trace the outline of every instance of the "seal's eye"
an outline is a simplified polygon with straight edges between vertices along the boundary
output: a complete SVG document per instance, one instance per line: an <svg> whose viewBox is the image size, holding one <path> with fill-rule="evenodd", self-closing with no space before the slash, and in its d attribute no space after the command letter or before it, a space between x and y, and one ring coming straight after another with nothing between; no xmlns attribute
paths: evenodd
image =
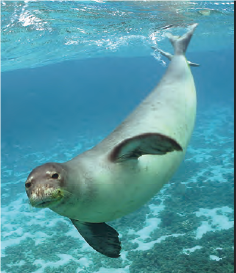
<svg viewBox="0 0 236 273"><path fill-rule="evenodd" d="M31 186L31 182L27 182L25 185L27 189L28 188Z"/></svg>
<svg viewBox="0 0 236 273"><path fill-rule="evenodd" d="M53 173L55 174L52 174L51 178L56 179L58 179L59 176L58 173Z"/></svg>

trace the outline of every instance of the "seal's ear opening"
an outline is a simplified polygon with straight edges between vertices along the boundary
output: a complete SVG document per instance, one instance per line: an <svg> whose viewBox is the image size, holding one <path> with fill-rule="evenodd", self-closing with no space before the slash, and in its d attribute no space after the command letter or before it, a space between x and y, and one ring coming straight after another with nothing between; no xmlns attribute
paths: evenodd
<svg viewBox="0 0 236 273"><path fill-rule="evenodd" d="M163 155L169 152L178 151L183 151L182 147L173 139L167 136L161 134L155 133L147 133L139 135L126 139L116 146L112 151L110 155L110 160L115 163L124 161L132 159L136 159L143 155Z"/></svg>

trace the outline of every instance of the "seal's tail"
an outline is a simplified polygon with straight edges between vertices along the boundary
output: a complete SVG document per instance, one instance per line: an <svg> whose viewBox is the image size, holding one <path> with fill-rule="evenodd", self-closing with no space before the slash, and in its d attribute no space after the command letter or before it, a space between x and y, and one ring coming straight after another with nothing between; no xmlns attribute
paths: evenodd
<svg viewBox="0 0 236 273"><path fill-rule="evenodd" d="M169 39L173 46L175 51L175 55L185 55L185 53L187 49L189 43L194 32L194 31L198 24L196 23L192 25L191 24L191 28L187 33L180 37L179 36L175 36L170 33L167 33L166 35Z"/></svg>
<svg viewBox="0 0 236 273"><path fill-rule="evenodd" d="M173 46L175 51L174 55L185 55L187 48L195 29L196 28L198 24L197 23L192 25L191 24L191 29L181 37L172 35L171 33L166 33L166 35L169 39ZM173 55L162 50L158 48L152 47L154 50L158 50L162 55L166 57L170 60L173 58ZM189 61L187 61L190 66L199 66L199 64L193 63Z"/></svg>

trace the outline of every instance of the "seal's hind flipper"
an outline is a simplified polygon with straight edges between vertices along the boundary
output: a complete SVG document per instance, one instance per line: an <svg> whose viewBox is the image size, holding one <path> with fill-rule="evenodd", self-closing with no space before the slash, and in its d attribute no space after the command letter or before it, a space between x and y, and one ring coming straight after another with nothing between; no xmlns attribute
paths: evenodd
<svg viewBox="0 0 236 273"><path fill-rule="evenodd" d="M188 45L195 30L198 24L194 24L190 26L190 30L188 32L181 36L174 36L174 35L170 33L166 33L166 37L168 37L170 41L174 48L175 54L176 55L185 55L185 53L187 49Z"/></svg>
<svg viewBox="0 0 236 273"><path fill-rule="evenodd" d="M71 220L73 224L81 235L90 246L102 254L112 258L118 258L120 255L121 245L118 236L119 235L117 231L105 223L89 223L81 222L77 220L71 219Z"/></svg>
<svg viewBox="0 0 236 273"><path fill-rule="evenodd" d="M161 134L155 133L147 133L139 135L134 137L126 139L116 146L112 151L110 155L110 160L113 162L122 162L131 159L136 159L143 155L163 155L169 152L176 151L182 151L182 147L173 139L167 136Z"/></svg>

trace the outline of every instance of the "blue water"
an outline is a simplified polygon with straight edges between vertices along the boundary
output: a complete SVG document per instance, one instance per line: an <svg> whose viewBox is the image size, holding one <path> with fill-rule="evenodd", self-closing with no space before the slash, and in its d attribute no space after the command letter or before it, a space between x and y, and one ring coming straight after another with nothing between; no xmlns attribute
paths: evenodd
<svg viewBox="0 0 236 273"><path fill-rule="evenodd" d="M1 97L1 211L2 243L1 273L77 272L102 273L169 273L211 272L230 273L234 271L233 254L233 234L234 136L233 91L234 83L233 18L234 14L232 2L170 2L173 4L138 2L50 2L7 2L2 2ZM156 85L165 71L168 61L154 53L150 46L157 45L170 52L171 47L164 35L166 31L182 35L193 21L199 23L186 55L189 60L200 64L199 68L191 68L197 89L198 103L196 126L184 162L169 183L152 200L137 211L111 223L121 236L122 250L120 259L109 259L90 248L68 220L47 209L41 210L30 207L25 192L24 183L29 173L34 167L49 161L63 162L92 147L112 131L142 100ZM202 15L202 10L210 11L210 15Z"/></svg>

